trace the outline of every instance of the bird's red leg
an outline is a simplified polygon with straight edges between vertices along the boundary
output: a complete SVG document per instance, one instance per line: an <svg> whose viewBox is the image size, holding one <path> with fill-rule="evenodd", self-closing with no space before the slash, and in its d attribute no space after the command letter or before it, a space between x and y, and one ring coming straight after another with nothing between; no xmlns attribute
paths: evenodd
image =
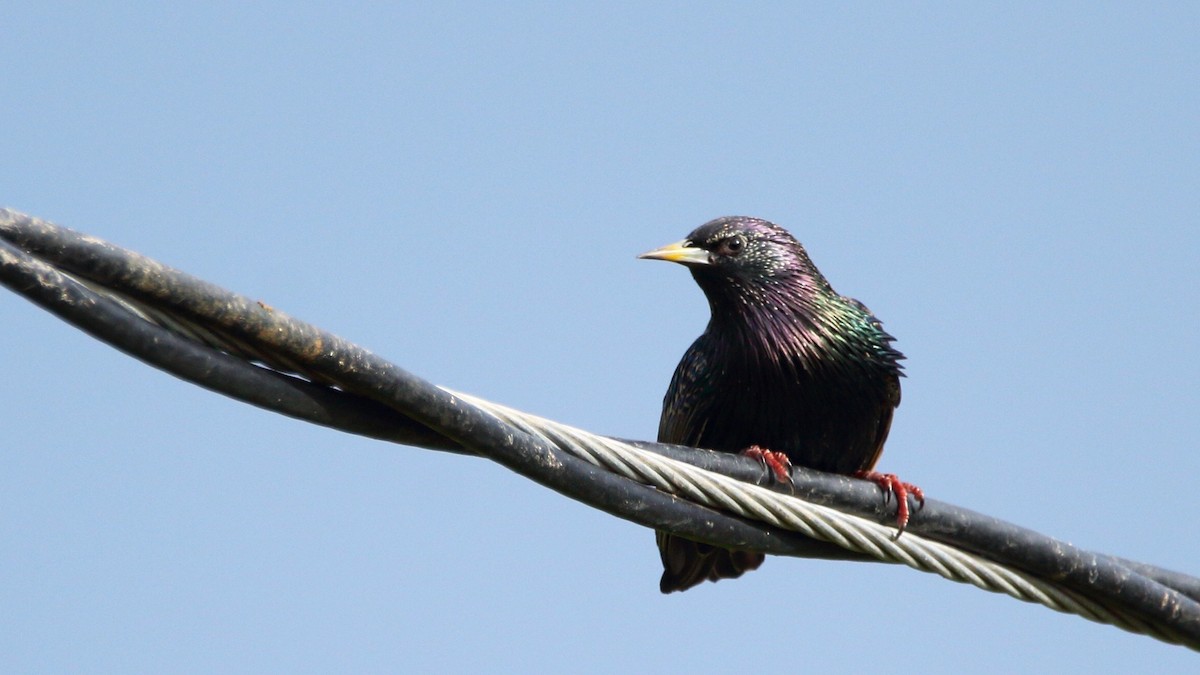
<svg viewBox="0 0 1200 675"><path fill-rule="evenodd" d="M918 501L918 510L924 506L925 501L923 490L919 487L913 484L901 481L895 474L888 474L865 470L854 472L854 477L870 481L880 486L885 491L885 500L894 493L897 500L897 521L898 529L896 537L902 534L908 523L910 516L908 498L910 494Z"/></svg>
<svg viewBox="0 0 1200 675"><path fill-rule="evenodd" d="M782 483L791 484L790 468L791 462L785 453L768 450L754 444L741 452L742 455L755 459L771 470L776 480Z"/></svg>

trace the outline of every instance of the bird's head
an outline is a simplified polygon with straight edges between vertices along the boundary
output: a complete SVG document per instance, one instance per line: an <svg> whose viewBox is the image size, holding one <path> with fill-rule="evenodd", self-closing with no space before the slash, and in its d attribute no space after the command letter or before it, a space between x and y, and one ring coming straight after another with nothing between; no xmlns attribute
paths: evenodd
<svg viewBox="0 0 1200 675"><path fill-rule="evenodd" d="M772 288L793 292L811 292L830 291L828 284L813 265L801 244L784 229L766 220L748 217L723 217L711 221L696 229L683 240L642 254L640 258L671 261L687 266L712 301L726 295L753 296L759 299Z"/></svg>

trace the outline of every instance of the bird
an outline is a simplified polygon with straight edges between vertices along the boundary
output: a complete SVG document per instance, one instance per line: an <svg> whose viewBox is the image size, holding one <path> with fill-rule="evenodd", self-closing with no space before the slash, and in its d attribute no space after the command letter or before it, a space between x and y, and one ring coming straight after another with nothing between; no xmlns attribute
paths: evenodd
<svg viewBox="0 0 1200 675"><path fill-rule="evenodd" d="M863 303L837 293L811 260L805 248L785 229L759 217L727 216L706 222L681 241L641 254L639 258L675 262L687 267L709 302L711 317L704 332L693 342L677 365L664 398L657 439L661 442L750 455L768 465L777 480L790 481L790 465L871 479L897 498L899 534L908 522L908 493L924 503L923 491L891 474L874 473L901 397L902 353L892 346L895 339ZM734 578L759 567L765 559L761 552L728 550L657 530L656 535L664 570L659 586L662 593L687 590L707 580Z"/></svg>

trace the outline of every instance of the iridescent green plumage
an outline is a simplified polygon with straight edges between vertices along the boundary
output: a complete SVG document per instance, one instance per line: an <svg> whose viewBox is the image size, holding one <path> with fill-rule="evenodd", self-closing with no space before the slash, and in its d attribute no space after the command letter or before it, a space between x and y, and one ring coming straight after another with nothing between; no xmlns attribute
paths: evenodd
<svg viewBox="0 0 1200 675"><path fill-rule="evenodd" d="M709 300L712 316L705 332L688 349L675 372L664 401L657 440L736 453L754 445L786 454L792 463L824 471L848 474L872 468L880 455L900 393L900 353L891 347L892 338L861 302L837 294L812 263L803 247L784 229L758 218L730 217L713 220L692 232L684 242L643 256L685 263ZM707 579L734 577L762 562L761 554L727 551L659 532L664 568L662 591L683 590Z"/></svg>

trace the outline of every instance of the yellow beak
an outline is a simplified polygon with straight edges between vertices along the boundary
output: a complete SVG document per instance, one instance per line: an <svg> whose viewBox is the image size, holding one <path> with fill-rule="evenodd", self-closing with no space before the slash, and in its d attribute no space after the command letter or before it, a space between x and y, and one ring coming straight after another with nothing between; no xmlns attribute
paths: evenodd
<svg viewBox="0 0 1200 675"><path fill-rule="evenodd" d="M694 246L688 240L683 240L649 251L638 256L641 259L663 260L686 265L698 266L711 264L709 257L709 252L704 249Z"/></svg>

